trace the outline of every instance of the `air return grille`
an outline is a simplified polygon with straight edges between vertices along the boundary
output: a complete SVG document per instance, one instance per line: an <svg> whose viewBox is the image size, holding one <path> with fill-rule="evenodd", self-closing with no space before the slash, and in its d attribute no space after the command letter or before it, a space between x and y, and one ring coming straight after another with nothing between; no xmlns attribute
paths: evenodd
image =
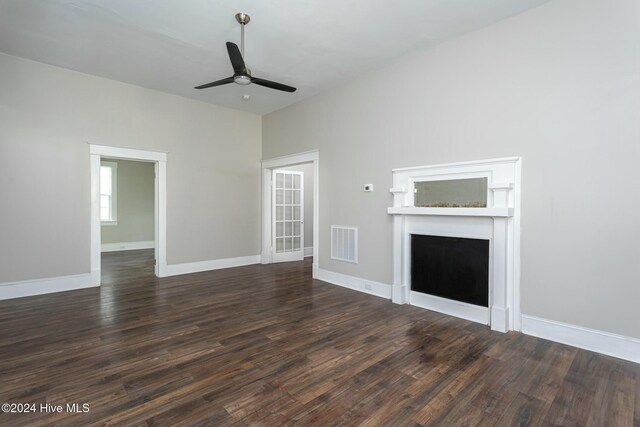
<svg viewBox="0 0 640 427"><path fill-rule="evenodd" d="M331 258L337 260L354 263L358 263L357 232L357 227L337 226L331 226Z"/></svg>

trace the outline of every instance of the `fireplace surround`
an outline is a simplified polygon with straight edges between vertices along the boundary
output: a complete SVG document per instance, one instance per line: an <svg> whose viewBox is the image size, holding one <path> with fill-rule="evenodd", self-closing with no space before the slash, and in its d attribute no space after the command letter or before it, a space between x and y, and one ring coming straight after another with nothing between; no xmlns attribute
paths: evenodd
<svg viewBox="0 0 640 427"><path fill-rule="evenodd" d="M393 271L392 302L400 304L409 304L490 325L491 329L503 332L520 329L519 285L520 267L520 179L521 158L517 157L396 169L392 170L393 176L393 206L387 210L393 217ZM488 240L489 244L488 289L488 308L480 306L411 290L411 235L419 235ZM428 181L459 181L486 178L486 207L415 207L414 202L416 184Z"/></svg>

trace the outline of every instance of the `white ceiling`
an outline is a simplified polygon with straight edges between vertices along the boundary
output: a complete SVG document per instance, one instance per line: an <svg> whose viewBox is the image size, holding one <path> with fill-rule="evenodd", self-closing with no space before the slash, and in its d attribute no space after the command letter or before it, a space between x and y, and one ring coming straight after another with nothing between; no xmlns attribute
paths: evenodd
<svg viewBox="0 0 640 427"><path fill-rule="evenodd" d="M249 112L265 114L309 97L387 63L392 59L414 50L423 49L459 35L480 28L544 3L549 0L126 0L0 0L0 52ZM272 90L255 85L241 86L235 84L195 91L194 86L233 75L224 43L230 40L240 45L240 28L234 18L236 12L247 12L252 18L245 32L245 58L254 75L297 87L298 91L292 94ZM242 100L242 94L252 95L249 101Z"/></svg>

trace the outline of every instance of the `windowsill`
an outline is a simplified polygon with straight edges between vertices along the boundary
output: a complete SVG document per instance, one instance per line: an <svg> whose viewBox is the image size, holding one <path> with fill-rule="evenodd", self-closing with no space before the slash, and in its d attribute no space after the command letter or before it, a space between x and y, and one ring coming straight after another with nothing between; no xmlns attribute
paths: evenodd
<svg viewBox="0 0 640 427"><path fill-rule="evenodd" d="M118 222L116 221L101 221L101 226L117 226L118 224Z"/></svg>

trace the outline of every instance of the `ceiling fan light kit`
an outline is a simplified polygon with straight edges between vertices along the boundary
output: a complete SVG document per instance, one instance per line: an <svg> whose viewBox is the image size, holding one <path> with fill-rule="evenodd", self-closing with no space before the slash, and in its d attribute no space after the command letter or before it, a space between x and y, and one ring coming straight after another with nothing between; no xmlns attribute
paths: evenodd
<svg viewBox="0 0 640 427"><path fill-rule="evenodd" d="M252 83L269 88L292 93L296 91L296 88L290 86L256 77L252 77L250 69L246 67L244 60L244 28L250 21L250 16L244 13L237 13L235 16L236 21L241 25L241 49L235 43L229 42L226 43L228 53L234 72L233 76L195 87L195 89L203 89L233 83L241 85L248 85Z"/></svg>
<svg viewBox="0 0 640 427"><path fill-rule="evenodd" d="M251 80L249 76L246 76L240 75L238 76L234 76L234 82L240 85L247 85L251 83Z"/></svg>

